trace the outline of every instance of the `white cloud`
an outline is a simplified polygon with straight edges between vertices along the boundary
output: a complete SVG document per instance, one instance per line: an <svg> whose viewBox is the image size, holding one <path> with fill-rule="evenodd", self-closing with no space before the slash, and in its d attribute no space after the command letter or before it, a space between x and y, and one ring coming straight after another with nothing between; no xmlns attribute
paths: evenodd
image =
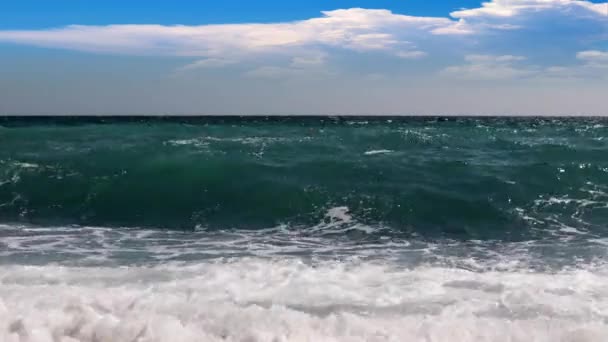
<svg viewBox="0 0 608 342"><path fill-rule="evenodd" d="M345 45L346 46L354 50L360 50L364 51L369 50L382 50L387 48L398 44L399 42L392 34L386 33L368 33L366 34L359 34L349 38Z"/></svg>
<svg viewBox="0 0 608 342"><path fill-rule="evenodd" d="M567 66L555 66L547 68L546 72L549 77L568 79L603 79L608 78L608 51L587 50L589 51L582 51L577 53L576 58L581 62L578 64Z"/></svg>
<svg viewBox="0 0 608 342"><path fill-rule="evenodd" d="M538 12L556 9L570 12L574 16L577 12L580 13L591 12L588 14L601 15L606 16L606 4L596 4L588 1L570 0L491 0L493 1L483 3L481 7L472 9L465 9L457 11L451 13L452 17L457 18L499 17L513 17L521 14L525 12Z"/></svg>
<svg viewBox="0 0 608 342"><path fill-rule="evenodd" d="M587 50L589 51L583 51L578 53L577 56L578 59L586 62L591 65L595 65L608 66L608 51Z"/></svg>
<svg viewBox="0 0 608 342"><path fill-rule="evenodd" d="M51 48L57 48L96 53L187 57L196 60L180 70L226 67L238 63L249 63L250 67L270 64L274 67L298 68L325 65L337 51L352 53L379 52L407 61L442 54L462 56L465 44L469 54L479 51L488 56L499 50L513 51L517 54L534 55L534 51L511 50L511 46L501 46L518 42L518 38L540 51L545 43L555 48L554 42L548 42L540 31L567 31L569 36L561 38L559 49L570 56L581 50L594 48L593 42L606 38L606 15L608 5L579 0L491 0L477 8L454 11L451 18L411 16L393 13L389 10L353 8L321 12L321 16L305 20L263 24L224 24L193 26L133 25L86 26L74 25L56 29L0 31L0 41ZM477 74L501 78L518 77L529 72L515 65L522 60L470 60L480 55L466 57L467 64L448 68L447 73ZM581 54L578 59L591 58L591 50ZM510 35L509 43L500 41L503 34Z"/></svg>
<svg viewBox="0 0 608 342"><path fill-rule="evenodd" d="M576 58L581 63L567 66L553 66L546 68L546 72L549 77L562 78L593 79L600 79L608 77L608 51L589 50L576 53Z"/></svg>
<svg viewBox="0 0 608 342"><path fill-rule="evenodd" d="M298 56L293 57L291 61L291 67L297 68L301 68L316 67L321 66L325 64L327 58L327 54L323 52L312 52L314 53L309 53Z"/></svg>
<svg viewBox="0 0 608 342"><path fill-rule="evenodd" d="M244 73L245 76L249 78L280 80L315 80L324 79L335 74L335 73L319 68L315 68L297 67L292 65L286 66L273 66L265 66L257 67Z"/></svg>
<svg viewBox="0 0 608 342"><path fill-rule="evenodd" d="M354 8L350 9L322 12L324 16L301 21L269 24L233 24L189 26L135 25L86 26L74 25L59 29L19 31L0 31L0 41L5 41L36 46L69 49L88 52L145 55L164 55L217 58L228 56L232 57L263 53L290 53L294 48L321 45L360 51L380 50L401 52L408 43L404 38L451 24L451 20L444 18L417 17L395 14L387 10L374 10Z"/></svg>
<svg viewBox="0 0 608 342"><path fill-rule="evenodd" d="M546 67L537 75L539 78L543 78L567 80L593 80L591 79L602 80L608 78L608 51L587 50L576 53L576 58L579 62L579 63L568 65L557 65Z"/></svg>
<svg viewBox="0 0 608 342"><path fill-rule="evenodd" d="M537 72L533 68L521 65L518 63L526 60L524 56L504 55L467 55L465 58L466 63L462 65L452 66L448 67L442 71L443 75L462 79L475 80L504 80L531 76Z"/></svg>
<svg viewBox="0 0 608 342"><path fill-rule="evenodd" d="M578 52L575 56L580 63L569 65L555 65L544 67L537 65L524 64L527 58L522 56L508 55L469 55L465 56L466 64L447 67L442 72L443 75L462 79L475 80L503 80L527 78L539 80L548 79L554 80L591 79L600 79L608 77L608 52L604 51L590 50Z"/></svg>
<svg viewBox="0 0 608 342"><path fill-rule="evenodd" d="M439 35L467 35L475 33L473 29L463 18L457 21L445 26L436 28L430 32L434 34Z"/></svg>
<svg viewBox="0 0 608 342"><path fill-rule="evenodd" d="M254 78L258 78L275 79L291 77L295 76L299 76L302 74L302 70L294 68L285 67L269 66L265 66L256 68L245 73L245 76Z"/></svg>
<svg viewBox="0 0 608 342"><path fill-rule="evenodd" d="M466 61L473 63L477 63L500 64L507 64L513 62L521 61L526 60L526 57L521 56L507 55L496 56L492 55L469 55L465 57Z"/></svg>
<svg viewBox="0 0 608 342"><path fill-rule="evenodd" d="M470 34L503 33L510 31L520 32L524 40L536 39L542 44L542 36L551 35L557 32L564 35L560 45L566 45L579 43L584 40L600 40L605 38L607 32L606 19L608 15L608 3L598 4L589 1L575 0L493 0L483 3L479 8L464 9L450 13L451 17L461 22L459 28L444 28L436 29L440 32L465 31Z"/></svg>
<svg viewBox="0 0 608 342"><path fill-rule="evenodd" d="M267 65L259 66L245 73L245 76L252 78L273 79L315 78L324 77L331 74L329 71L324 68L328 57L328 54L322 51L316 51L306 51L297 56L294 56L287 65Z"/></svg>
<svg viewBox="0 0 608 342"><path fill-rule="evenodd" d="M417 59L422 58L427 56L427 52L412 50L414 51L398 51L394 54L398 57L405 59Z"/></svg>
<svg viewBox="0 0 608 342"><path fill-rule="evenodd" d="M184 71L197 69L214 68L220 68L229 65L237 63L236 61L227 59L215 58L210 58L206 59L199 60L187 65L180 68L180 71Z"/></svg>

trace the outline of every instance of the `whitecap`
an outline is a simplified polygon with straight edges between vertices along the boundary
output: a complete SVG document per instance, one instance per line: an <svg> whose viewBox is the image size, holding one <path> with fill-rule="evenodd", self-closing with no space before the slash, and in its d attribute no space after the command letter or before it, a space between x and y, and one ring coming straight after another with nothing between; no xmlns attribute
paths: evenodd
<svg viewBox="0 0 608 342"><path fill-rule="evenodd" d="M395 152L392 150L383 149L381 150L373 150L367 151L363 154L368 156L370 155L385 154L389 154Z"/></svg>
<svg viewBox="0 0 608 342"><path fill-rule="evenodd" d="M344 223L346 223L351 222L352 218L353 217L349 214L350 210L347 206L343 206L339 207L335 207L328 210L325 216L334 222L338 221Z"/></svg>

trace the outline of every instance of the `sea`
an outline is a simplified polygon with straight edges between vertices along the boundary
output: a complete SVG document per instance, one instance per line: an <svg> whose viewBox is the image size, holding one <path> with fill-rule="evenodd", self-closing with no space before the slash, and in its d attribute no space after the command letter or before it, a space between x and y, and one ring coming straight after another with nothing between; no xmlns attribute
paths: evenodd
<svg viewBox="0 0 608 342"><path fill-rule="evenodd" d="M405 117L4 117L0 118L0 342L181 342L200 341L279 342L285 341L566 342L608 341L608 120L604 118Z"/></svg>

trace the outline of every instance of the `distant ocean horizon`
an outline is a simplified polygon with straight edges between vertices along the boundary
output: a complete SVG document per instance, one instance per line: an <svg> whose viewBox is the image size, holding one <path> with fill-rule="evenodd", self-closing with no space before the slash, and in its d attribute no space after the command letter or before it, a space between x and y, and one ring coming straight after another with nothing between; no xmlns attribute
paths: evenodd
<svg viewBox="0 0 608 342"><path fill-rule="evenodd" d="M608 332L608 117L404 116L169 116L0 116L0 341L541 341L601 341Z"/></svg>

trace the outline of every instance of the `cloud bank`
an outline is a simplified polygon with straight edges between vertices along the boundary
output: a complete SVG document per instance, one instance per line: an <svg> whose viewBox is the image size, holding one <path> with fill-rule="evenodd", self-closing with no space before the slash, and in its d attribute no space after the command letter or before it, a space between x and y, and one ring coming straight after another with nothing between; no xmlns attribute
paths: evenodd
<svg viewBox="0 0 608 342"><path fill-rule="evenodd" d="M241 113L368 114L375 112L390 114L486 113L490 114L521 113L532 114L605 113L605 90L608 79L608 4L579 0L493 0L480 4L477 8L461 9L443 17L425 17L396 13L383 9L350 8L324 11L317 17L299 21L188 26L143 25L121 24L101 26L73 25L64 27L34 30L0 30L0 43L59 49L106 56L137 56L143 61L165 56L174 63L167 69L149 71L139 84L127 66L125 74L91 74L72 86L51 71L33 74L31 83L24 81L28 69L23 69L11 79L0 80L0 112L16 108L24 112L41 112L51 106L89 112L102 108L105 112L148 112L152 109L182 113L237 114ZM169 78L150 83L154 71ZM28 98L37 98L41 104L30 102ZM42 78L49 74L47 87Z"/></svg>
<svg viewBox="0 0 608 342"><path fill-rule="evenodd" d="M97 53L148 55L159 55L218 58L242 56L247 54L280 53L288 54L295 49L303 47L334 47L357 51L384 51L398 55L406 55L419 53L407 38L427 33L435 29L451 25L451 20L444 18L417 17L395 14L387 10L374 10L354 8L324 12L322 17L293 22L265 24L233 24L189 26L135 25L86 26L74 25L58 29L27 31L0 31L0 41Z"/></svg>
<svg viewBox="0 0 608 342"><path fill-rule="evenodd" d="M321 12L323 16L295 22L253 24L231 24L187 26L136 25L85 26L79 25L43 30L0 31L0 41L49 48L67 49L92 53L188 57L201 59L185 68L200 68L222 67L240 62L262 59L269 56L284 56L291 59L312 50L327 54L336 49L359 53L377 52L408 60L425 58L441 52L436 50L439 43L443 49L455 51L463 50L462 39L481 48L503 36L514 37L527 37L527 41L545 38L539 28L549 17L552 24L548 31L559 33L561 26L568 28L568 36L578 44L584 40L589 45L606 38L608 5L575 0L494 0L482 4L480 8L464 9L451 13L451 18L411 16L393 13L389 10L353 8ZM479 55L496 53L493 51L474 51ZM566 44L570 38L562 37ZM575 56L576 51L570 51L571 55ZM500 46L506 50L510 46Z"/></svg>

